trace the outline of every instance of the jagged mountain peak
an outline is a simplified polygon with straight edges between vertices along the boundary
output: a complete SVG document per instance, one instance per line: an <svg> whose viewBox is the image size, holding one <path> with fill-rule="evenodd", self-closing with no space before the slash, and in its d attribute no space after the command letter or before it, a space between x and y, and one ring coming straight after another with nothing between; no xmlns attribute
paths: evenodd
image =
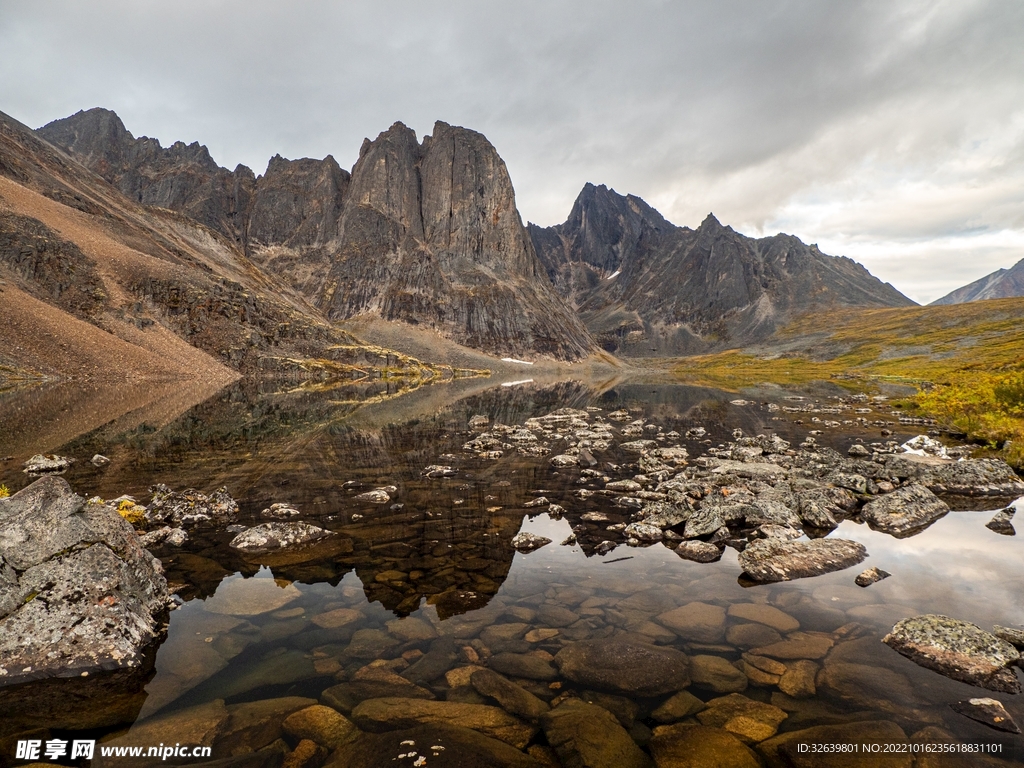
<svg viewBox="0 0 1024 768"><path fill-rule="evenodd" d="M696 231L700 233L717 233L723 231L730 232L734 232L731 226L726 226L722 225L718 218L710 211L698 227Z"/></svg>
<svg viewBox="0 0 1024 768"><path fill-rule="evenodd" d="M762 239L748 238L722 223L710 212L695 231L671 225L656 212L639 209L639 198L625 197L601 187L586 185L565 223L547 228L531 227L530 232L540 257L561 294L579 309L587 326L606 350L627 355L670 355L699 353L761 340L802 311L838 306L906 306L914 303L851 260L829 256L785 233Z"/></svg>

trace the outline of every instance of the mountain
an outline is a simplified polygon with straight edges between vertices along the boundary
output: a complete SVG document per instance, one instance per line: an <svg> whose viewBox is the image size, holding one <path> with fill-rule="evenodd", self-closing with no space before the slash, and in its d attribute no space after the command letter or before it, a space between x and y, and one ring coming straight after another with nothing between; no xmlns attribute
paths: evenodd
<svg viewBox="0 0 1024 768"><path fill-rule="evenodd" d="M68 152L132 200L184 214L225 236L255 265L287 284L332 322L367 315L430 329L457 343L498 356L546 356L564 360L579 360L597 349L594 341L575 313L552 288L519 215L508 171L492 145L479 133L440 122L420 143L413 131L400 123L363 144L352 174L340 168L331 155L322 160L273 158L262 177L240 164L233 172L217 166L203 145L176 143L164 149L156 139L133 137L113 111L93 109L45 125L37 134Z"/></svg>
<svg viewBox="0 0 1024 768"><path fill-rule="evenodd" d="M302 294L246 257L233 240L179 212L139 203L17 121L0 113L0 378L35 376L102 380L197 378L216 388L244 374L259 371L281 372L300 378L338 374L348 377L398 367L424 374L427 367L402 355L369 346L330 322ZM123 162L125 148L92 141L92 158L97 164ZM109 134L120 122L96 121ZM159 184L183 188L166 175ZM189 157L202 159L204 152L191 151ZM195 189L215 189L204 182ZM197 201L197 194L180 198Z"/></svg>
<svg viewBox="0 0 1024 768"><path fill-rule="evenodd" d="M550 228L528 227L538 254L560 294L575 306L583 321L605 350L627 356L698 354L764 340L796 316L807 312L850 307L909 307L915 303L847 257L832 257L786 233L759 239L744 237L709 214L696 230L673 225L638 197L621 195L603 186L585 185L565 223Z"/></svg>
<svg viewBox="0 0 1024 768"><path fill-rule="evenodd" d="M953 291L945 296L932 302L933 305L948 305L990 299L1024 297L1024 258L1009 269L1000 269L980 279Z"/></svg>

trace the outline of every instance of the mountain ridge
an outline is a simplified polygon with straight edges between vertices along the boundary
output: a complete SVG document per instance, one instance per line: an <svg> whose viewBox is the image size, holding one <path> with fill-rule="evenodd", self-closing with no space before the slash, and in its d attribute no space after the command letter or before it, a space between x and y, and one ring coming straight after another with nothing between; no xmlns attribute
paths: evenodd
<svg viewBox="0 0 1024 768"><path fill-rule="evenodd" d="M156 140L132 136L112 111L95 108L46 124L38 133L74 155L134 200L182 212L228 237L261 269L280 276L332 321L343 321L367 313L433 329L458 343L500 356L538 355L559 360L581 360L598 350L585 327L549 284L516 208L514 190L503 161L483 134L439 122L421 144L411 130L399 122L373 140L365 139L352 173L341 169L330 155L325 160L272 158L264 175L257 177L243 165L232 171L216 166L203 145L177 143L165 149Z"/></svg>
<svg viewBox="0 0 1024 768"><path fill-rule="evenodd" d="M786 233L757 239L741 235L709 213L697 229L675 226L636 196L623 196L603 186L585 185L565 223L548 228L530 227L535 245L557 288L577 307L586 324L606 351L627 356L702 354L767 338L797 314L832 307L913 306L914 302L871 275L863 266L845 257L832 257Z"/></svg>
<svg viewBox="0 0 1024 768"><path fill-rule="evenodd" d="M979 279L957 289L931 303L931 305L948 305L983 300L1020 297L1024 295L1024 258L1009 268L1001 268Z"/></svg>
<svg viewBox="0 0 1024 768"><path fill-rule="evenodd" d="M708 215L696 229L674 225L641 198L587 182L564 223L549 228L521 222L508 169L491 143L480 133L439 121L423 140L400 121L363 143L351 172L341 168L333 158L289 160L275 154L260 177L241 164L233 171L218 167L203 144L177 142L164 149L156 139L133 137L113 111L95 108L46 124L37 133L62 147L139 204L177 211L225 236L261 273L282 281L328 323L339 324L366 316L432 330L456 343L498 356L581 360L599 349L629 358L699 354L765 340L800 313L855 307L911 306L915 303L850 259L830 256L788 234L751 239Z"/></svg>

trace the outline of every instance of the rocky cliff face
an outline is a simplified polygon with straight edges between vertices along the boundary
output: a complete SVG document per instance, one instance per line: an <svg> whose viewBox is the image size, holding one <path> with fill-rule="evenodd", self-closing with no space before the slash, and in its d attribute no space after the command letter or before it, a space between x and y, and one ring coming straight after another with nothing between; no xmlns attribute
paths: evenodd
<svg viewBox="0 0 1024 768"><path fill-rule="evenodd" d="M51 143L69 151L89 168L110 182L130 199L144 205L161 207L181 212L240 243L245 241L245 215L255 190L255 174L240 164L233 173L217 165L204 145L177 142L164 149L156 139L146 137L134 138L113 111L96 108L51 123L39 129L38 134Z"/></svg>
<svg viewBox="0 0 1024 768"><path fill-rule="evenodd" d="M340 319L367 312L395 320L431 327L467 346L518 356L536 352L565 360L586 356L594 344L580 321L560 299L546 279L531 242L520 220L508 171L490 143L479 133L437 122L432 135L419 144L413 132L399 122L363 147L354 170L340 229L340 241L318 302L330 318Z"/></svg>
<svg viewBox="0 0 1024 768"><path fill-rule="evenodd" d="M755 239L742 236L709 215L697 230L672 225L640 199L587 184L564 225L549 228L530 227L538 254L561 293L576 305L588 328L606 350L631 356L693 354L764 340L797 314L834 307L875 307L908 306L914 303L850 259L829 256L789 235Z"/></svg>
<svg viewBox="0 0 1024 768"><path fill-rule="evenodd" d="M420 144L411 130L398 122L374 141L365 141L351 178L330 156L321 161L272 159L265 175L256 178L244 165L231 172L216 166L204 146L178 143L163 149L155 139L133 138L113 112L96 108L46 125L37 133L75 156L133 200L181 212L229 237L255 264L278 276L322 309L329 319L340 320L367 313L430 328L462 344L499 355L529 356L537 353L561 359L580 359L596 347L582 323L551 287L517 211L511 180L494 147L479 133L441 123Z"/></svg>
<svg viewBox="0 0 1024 768"><path fill-rule="evenodd" d="M1009 269L1000 269L980 279L960 288L933 302L932 305L948 305L989 299L1010 298L1024 296L1024 258Z"/></svg>

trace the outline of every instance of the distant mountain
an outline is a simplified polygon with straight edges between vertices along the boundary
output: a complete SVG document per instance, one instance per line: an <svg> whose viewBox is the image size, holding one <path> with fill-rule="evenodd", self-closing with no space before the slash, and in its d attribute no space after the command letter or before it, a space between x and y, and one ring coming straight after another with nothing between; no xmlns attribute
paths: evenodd
<svg viewBox="0 0 1024 768"><path fill-rule="evenodd" d="M1024 297L1024 258L1009 269L1000 269L980 279L958 289L932 302L933 305L948 305L990 299Z"/></svg>
<svg viewBox="0 0 1024 768"><path fill-rule="evenodd" d="M742 345L767 338L798 314L840 307L909 307L915 303L849 258L829 256L785 233L756 240L737 233L709 214L697 230L673 225L638 197L621 195L603 186L585 185L565 223L550 228L528 227L539 256L560 293L575 306L588 328L606 351L629 356L695 354Z"/></svg>
<svg viewBox="0 0 1024 768"><path fill-rule="evenodd" d="M352 174L340 168L331 155L322 160L273 158L262 177L240 164L233 172L217 166L203 145L176 143L164 149L156 139L133 137L113 111L95 108L46 125L37 134L66 150L134 201L183 213L232 240L243 254L267 272L278 276L336 322L364 314L435 330L457 343L500 356L544 355L573 361L596 351L596 344L580 320L550 285L519 215L510 178L494 147L479 133L437 122L433 134L418 142L413 131L398 122L373 141L365 140Z"/></svg>

